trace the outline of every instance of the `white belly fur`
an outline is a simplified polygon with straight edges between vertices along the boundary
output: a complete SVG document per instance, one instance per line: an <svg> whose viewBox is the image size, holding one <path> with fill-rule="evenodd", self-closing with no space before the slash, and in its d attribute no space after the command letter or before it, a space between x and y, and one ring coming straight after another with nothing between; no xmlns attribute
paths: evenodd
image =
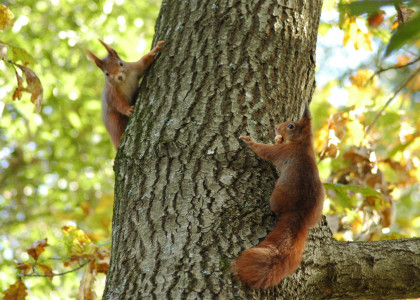
<svg viewBox="0 0 420 300"><path fill-rule="evenodd" d="M124 95L125 99L129 105L133 104L135 99L133 99L134 96L138 87L138 83L139 79L137 74L135 73L137 72L130 72L127 77L125 81L120 85L120 89L121 91Z"/></svg>

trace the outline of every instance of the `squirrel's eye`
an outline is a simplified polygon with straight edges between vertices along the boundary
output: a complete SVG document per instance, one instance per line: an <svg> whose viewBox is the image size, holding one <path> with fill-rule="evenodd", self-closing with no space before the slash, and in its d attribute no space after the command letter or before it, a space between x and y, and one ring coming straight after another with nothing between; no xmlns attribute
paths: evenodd
<svg viewBox="0 0 420 300"><path fill-rule="evenodd" d="M120 66L123 66L123 63L121 62L119 62Z"/></svg>
<svg viewBox="0 0 420 300"><path fill-rule="evenodd" d="M109 73L107 72L104 73L106 74L104 75L109 76Z"/></svg>
<svg viewBox="0 0 420 300"><path fill-rule="evenodd" d="M293 129L294 127L294 125L292 124L290 124L286 127L289 129Z"/></svg>

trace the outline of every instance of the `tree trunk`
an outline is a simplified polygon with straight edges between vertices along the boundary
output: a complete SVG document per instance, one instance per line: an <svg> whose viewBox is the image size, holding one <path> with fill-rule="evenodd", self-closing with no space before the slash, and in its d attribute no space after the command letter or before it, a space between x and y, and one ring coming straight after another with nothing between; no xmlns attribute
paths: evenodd
<svg viewBox="0 0 420 300"><path fill-rule="evenodd" d="M288 119L299 119L305 101L310 99L314 90L315 47L322 0L246 0L180 1L164 0L156 26L156 41L164 39L167 43L143 81L133 117L131 118L115 161L116 179L111 263L104 294L104 299L233 299L272 299L276 297L309 299L340 297L334 287L341 287L336 277L333 253L336 245L326 225L313 230L301 266L295 274L285 279L278 287L262 291L253 291L237 281L230 272L230 265L242 250L257 245L275 225L276 219L269 207L268 200L277 177L275 169L267 162L260 160L237 138L241 135L248 135L265 143L274 139L273 125ZM347 249L353 259L356 254Z"/></svg>

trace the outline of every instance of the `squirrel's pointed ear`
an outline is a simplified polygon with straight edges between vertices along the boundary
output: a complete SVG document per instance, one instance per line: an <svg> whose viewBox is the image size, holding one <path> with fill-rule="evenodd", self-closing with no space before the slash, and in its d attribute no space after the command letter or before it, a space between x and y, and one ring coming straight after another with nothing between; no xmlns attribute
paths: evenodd
<svg viewBox="0 0 420 300"><path fill-rule="evenodd" d="M109 55L112 56L119 58L119 57L116 51L110 46L101 40L99 40L99 41L106 49Z"/></svg>
<svg viewBox="0 0 420 300"><path fill-rule="evenodd" d="M310 123L311 118L311 114L309 109L308 102L305 102L305 106L304 111L302 117L299 122L302 126L306 125L306 124Z"/></svg>
<svg viewBox="0 0 420 300"><path fill-rule="evenodd" d="M93 54L91 51L87 50L86 51L86 52L89 58L94 61L97 66L101 69L103 70L103 61Z"/></svg>

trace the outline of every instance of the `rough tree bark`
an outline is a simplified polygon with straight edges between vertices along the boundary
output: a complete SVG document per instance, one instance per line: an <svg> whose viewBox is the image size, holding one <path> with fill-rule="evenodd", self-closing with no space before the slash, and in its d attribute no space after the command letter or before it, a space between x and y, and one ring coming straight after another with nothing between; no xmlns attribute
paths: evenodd
<svg viewBox="0 0 420 300"><path fill-rule="evenodd" d="M299 119L305 100L310 99L314 90L315 47L322 0L214 0L210 1L188 0L182 1L164 0L156 26L156 40L166 40L166 45L143 81L136 109L123 138L115 163L116 180L111 261L104 294L104 299L233 299L272 299L276 297L299 299L366 297L370 298L413 296L419 294L419 240L391 243L339 243L333 240L326 223L312 230L301 268L277 287L263 291L252 291L235 280L229 270L231 262L243 250L259 243L274 226L276 219L269 209L268 199L277 176L276 171L269 163L259 159L237 138L241 135L249 135L266 143L274 138L273 125L288 119Z"/></svg>

